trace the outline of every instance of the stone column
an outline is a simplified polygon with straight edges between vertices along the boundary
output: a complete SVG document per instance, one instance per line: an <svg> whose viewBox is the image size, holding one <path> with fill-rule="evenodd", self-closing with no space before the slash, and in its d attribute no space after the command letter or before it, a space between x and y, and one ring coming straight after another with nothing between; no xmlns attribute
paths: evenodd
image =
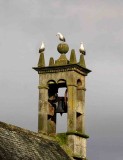
<svg viewBox="0 0 123 160"><path fill-rule="evenodd" d="M85 99L85 90L82 86L78 88L77 87L77 86L73 84L69 84L67 85L68 89L68 124L67 139L67 143L72 152L74 160L75 159L79 159L85 157L86 157L86 138L88 138L87 135L84 135L85 131L84 117Z"/></svg>
<svg viewBox="0 0 123 160"><path fill-rule="evenodd" d="M84 88L82 88L82 107L83 111L82 116L82 133L85 134L85 93L86 89Z"/></svg>
<svg viewBox="0 0 123 160"><path fill-rule="evenodd" d="M37 88L39 88L39 104L38 119L38 132L43 132L41 133L47 134L48 132L48 122L47 124L48 118L48 106L49 108L48 99L48 87L46 86L41 86L41 85Z"/></svg>
<svg viewBox="0 0 123 160"><path fill-rule="evenodd" d="M77 86L73 84L69 84L67 85L68 91L68 118L67 116L68 127L67 131L69 132L76 131L76 112L77 98L77 91L76 93L77 89Z"/></svg>
<svg viewBox="0 0 123 160"><path fill-rule="evenodd" d="M81 133L85 133L85 88L84 88L80 86L80 87L77 88L77 120L76 124L77 122L76 130L80 132Z"/></svg>

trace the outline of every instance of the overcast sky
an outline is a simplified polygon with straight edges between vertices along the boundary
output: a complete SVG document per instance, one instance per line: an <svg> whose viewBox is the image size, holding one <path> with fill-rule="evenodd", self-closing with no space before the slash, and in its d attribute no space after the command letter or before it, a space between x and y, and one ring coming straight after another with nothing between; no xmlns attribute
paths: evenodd
<svg viewBox="0 0 123 160"><path fill-rule="evenodd" d="M79 59L79 53L78 51L81 41L83 42L87 52L85 58L87 67L93 71L86 77L86 130L90 137L88 140L87 153L89 159L94 160L123 160L123 1L121 0L43 0L0 0L0 96L0 121L2 121L16 125L30 130L37 131L38 103L38 74L31 67L37 66L39 54L38 50L43 39L46 46L45 56L47 66L48 65L48 61L51 55L56 59L60 56L56 49L59 42L56 34L58 31L64 34L68 44L69 44L70 50L74 48L77 55L77 59ZM69 59L69 53L67 55Z"/></svg>

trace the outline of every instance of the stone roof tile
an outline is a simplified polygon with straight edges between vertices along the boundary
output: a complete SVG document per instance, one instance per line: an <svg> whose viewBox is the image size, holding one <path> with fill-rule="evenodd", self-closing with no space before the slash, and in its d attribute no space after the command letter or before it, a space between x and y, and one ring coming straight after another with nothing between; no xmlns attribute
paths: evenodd
<svg viewBox="0 0 123 160"><path fill-rule="evenodd" d="M55 141L51 140L46 136L43 135L41 136L37 133L26 130L18 127L1 122L0 123L0 160L70 160L70 158L60 146Z"/></svg>

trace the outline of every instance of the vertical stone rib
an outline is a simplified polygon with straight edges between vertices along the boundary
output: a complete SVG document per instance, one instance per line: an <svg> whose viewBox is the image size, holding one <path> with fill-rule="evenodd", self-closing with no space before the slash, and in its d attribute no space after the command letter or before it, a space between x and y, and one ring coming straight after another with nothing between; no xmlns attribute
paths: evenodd
<svg viewBox="0 0 123 160"><path fill-rule="evenodd" d="M38 124L38 131L46 134L48 133L48 128L47 123L48 113L47 115L49 105L48 102L48 88L44 87L41 87L40 85L39 90L39 109Z"/></svg>
<svg viewBox="0 0 123 160"><path fill-rule="evenodd" d="M82 98L83 96L82 101L82 107L83 111L82 118L82 133L85 134L85 91L86 90L82 89Z"/></svg>
<svg viewBox="0 0 123 160"><path fill-rule="evenodd" d="M74 85L68 85L68 120L67 118L68 124L68 132L75 131L76 129L76 103L77 105L76 101L77 99L76 92L76 86Z"/></svg>

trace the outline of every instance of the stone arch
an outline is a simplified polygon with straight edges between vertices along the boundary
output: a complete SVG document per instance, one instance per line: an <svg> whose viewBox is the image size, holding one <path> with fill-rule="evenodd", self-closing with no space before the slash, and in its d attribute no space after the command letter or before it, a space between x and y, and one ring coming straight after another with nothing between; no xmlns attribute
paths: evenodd
<svg viewBox="0 0 123 160"><path fill-rule="evenodd" d="M77 108L76 112L77 110L76 115L76 129L78 132L82 132L82 128L83 122L82 123L83 111L83 93L82 86L83 84L81 79L77 79Z"/></svg>
<svg viewBox="0 0 123 160"><path fill-rule="evenodd" d="M50 80L47 82L48 86L48 95L49 99L57 94L58 90L57 84L55 80Z"/></svg>
<svg viewBox="0 0 123 160"><path fill-rule="evenodd" d="M58 87L59 88L66 87L66 80L64 79L60 79L57 81Z"/></svg>
<svg viewBox="0 0 123 160"><path fill-rule="evenodd" d="M67 81L64 79L60 79L56 82L59 83L65 83Z"/></svg>
<svg viewBox="0 0 123 160"><path fill-rule="evenodd" d="M50 80L46 83L49 85L50 84L56 84L56 81L54 80Z"/></svg>

